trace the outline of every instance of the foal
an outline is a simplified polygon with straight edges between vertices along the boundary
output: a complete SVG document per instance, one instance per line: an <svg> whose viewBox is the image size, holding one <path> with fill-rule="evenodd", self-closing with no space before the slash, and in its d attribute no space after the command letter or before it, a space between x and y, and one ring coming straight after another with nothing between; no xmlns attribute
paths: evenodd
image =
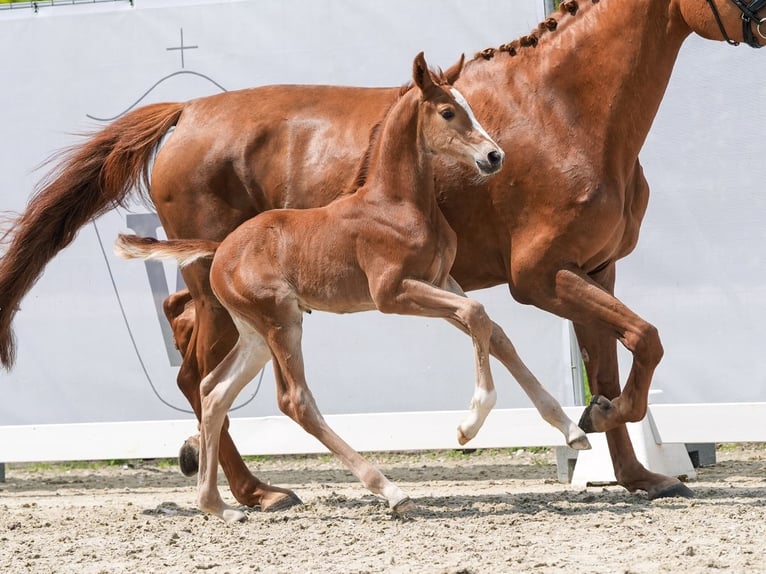
<svg viewBox="0 0 766 574"><path fill-rule="evenodd" d="M456 252L456 237L436 204L433 182L431 155L442 154L475 167L482 177L498 172L505 154L478 123L464 99L451 85L460 73L459 66L451 77L434 78L421 52L413 62L413 86L393 104L371 141L359 179L366 180L357 191L322 208L268 211L242 224L220 244L205 240L156 240L120 235L115 250L125 258L176 258L181 265L214 255L210 273L211 284L218 299L229 312L239 332L239 341L221 363L202 381L201 447L198 492L200 508L231 522L245 519L245 513L224 504L217 487L219 437L226 413L243 387L273 358L279 408L336 454L371 492L384 496L395 513L409 512L415 506L405 493L346 443L325 422L306 383L301 346L303 312L313 309L341 313L378 309L382 312L445 318L472 336L475 350L476 386L469 417L458 427L458 438L462 444L475 436L496 401L488 354L492 324L480 303L467 298L449 274Z"/></svg>

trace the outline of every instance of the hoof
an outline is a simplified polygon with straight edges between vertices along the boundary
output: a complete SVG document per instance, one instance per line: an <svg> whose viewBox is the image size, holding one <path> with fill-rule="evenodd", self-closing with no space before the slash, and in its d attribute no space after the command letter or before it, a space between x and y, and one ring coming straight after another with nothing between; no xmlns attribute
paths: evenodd
<svg viewBox="0 0 766 574"><path fill-rule="evenodd" d="M303 505L302 501L298 496L293 493L286 493L271 502L263 503L261 505L261 511L266 512L273 512L285 510L294 506Z"/></svg>
<svg viewBox="0 0 766 574"><path fill-rule="evenodd" d="M245 513L239 510L230 508L223 512L222 517L224 521L231 524L232 523L244 522L247 521L247 517Z"/></svg>
<svg viewBox="0 0 766 574"><path fill-rule="evenodd" d="M591 400L590 404L585 409L577 425L586 433L600 432L595 426L593 422L593 409L601 409L604 411L608 411L611 407L611 402L607 399L599 395L594 395Z"/></svg>
<svg viewBox="0 0 766 574"><path fill-rule="evenodd" d="M470 437L466 436L460 427L458 427L457 432L457 438L458 442L461 446L464 445L472 439L474 437Z"/></svg>
<svg viewBox="0 0 766 574"><path fill-rule="evenodd" d="M395 517L405 517L409 514L415 511L417 507L414 502L408 496L392 507L392 512Z"/></svg>
<svg viewBox="0 0 766 574"><path fill-rule="evenodd" d="M650 492L648 497L651 501L659 498L669 498L673 497L690 498L696 497L693 491L683 483L679 481L663 489L661 489L655 492Z"/></svg>
<svg viewBox="0 0 766 574"><path fill-rule="evenodd" d="M179 451L178 463L181 471L184 476L191 477L197 474L199 467L199 442L198 437L191 437L185 441Z"/></svg>
<svg viewBox="0 0 766 574"><path fill-rule="evenodd" d="M568 443L569 447L575 450L589 450L592 448L588 438L584 433L583 435L575 439Z"/></svg>

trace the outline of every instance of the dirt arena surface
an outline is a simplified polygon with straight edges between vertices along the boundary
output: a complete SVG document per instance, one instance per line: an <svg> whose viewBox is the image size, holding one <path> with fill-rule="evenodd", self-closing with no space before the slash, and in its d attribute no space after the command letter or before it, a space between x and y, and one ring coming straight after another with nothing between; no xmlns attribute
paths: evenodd
<svg viewBox="0 0 766 574"><path fill-rule="evenodd" d="M689 483L697 498L652 501L615 486L578 489L557 482L554 452L496 451L372 455L372 459L416 500L420 510L407 519L394 519L382 502L368 492L330 456L274 457L248 463L263 479L295 489L305 504L279 513L248 512L248 522L231 525L199 513L195 505L195 479L184 478L169 461L140 461L111 465L8 465L5 483L0 483L0 573L226 573L255 572L295 574L310 573L473 574L513 572L635 573L766 572L766 445L718 445L716 466L699 469L698 479Z"/></svg>

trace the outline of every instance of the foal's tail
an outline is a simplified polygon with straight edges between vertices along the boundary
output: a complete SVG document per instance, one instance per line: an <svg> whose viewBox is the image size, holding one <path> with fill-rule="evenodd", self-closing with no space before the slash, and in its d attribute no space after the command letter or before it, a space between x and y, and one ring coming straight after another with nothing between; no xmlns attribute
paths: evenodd
<svg viewBox="0 0 766 574"><path fill-rule="evenodd" d="M127 114L93 135L82 144L75 146L64 152L58 164L30 200L25 212L11 221L8 229L4 233L0 230L0 242L9 242L8 248L0 261L0 363L7 369L12 368L15 358L15 342L11 325L22 299L38 279L47 263L62 249L71 243L79 230L89 221L116 206L124 204L128 195L142 181L147 188L150 158L163 135L176 124L184 107L184 103L168 103L145 106Z"/></svg>
<svg viewBox="0 0 766 574"><path fill-rule="evenodd" d="M181 267L188 265L199 259L211 258L221 243L202 239L158 240L153 238L119 234L114 247L115 254L124 259L175 259Z"/></svg>

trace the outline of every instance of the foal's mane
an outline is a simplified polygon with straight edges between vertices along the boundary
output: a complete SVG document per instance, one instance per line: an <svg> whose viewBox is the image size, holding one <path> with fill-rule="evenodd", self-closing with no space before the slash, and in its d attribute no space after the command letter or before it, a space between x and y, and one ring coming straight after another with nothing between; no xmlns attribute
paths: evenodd
<svg viewBox="0 0 766 574"><path fill-rule="evenodd" d="M533 47L537 46L541 38L545 33L557 30L559 23L562 19L575 16L579 9L579 5L578 0L563 0L559 5L558 10L554 12L534 29L530 33L508 43L503 44L496 48L487 48L475 54L473 61L478 60L491 60L498 53L508 53L509 57L518 55L522 48ZM589 0L593 4L597 4L601 0Z"/></svg>
<svg viewBox="0 0 766 574"><path fill-rule="evenodd" d="M364 186L367 180L368 175L373 152L380 137L383 125L391 111L403 96L412 89L414 84L411 82L400 87L396 98L388 106L381 119L374 124L370 131L368 145L362 158L349 192L353 192ZM448 83L444 73L440 68L430 70L434 82L438 85L447 85Z"/></svg>

